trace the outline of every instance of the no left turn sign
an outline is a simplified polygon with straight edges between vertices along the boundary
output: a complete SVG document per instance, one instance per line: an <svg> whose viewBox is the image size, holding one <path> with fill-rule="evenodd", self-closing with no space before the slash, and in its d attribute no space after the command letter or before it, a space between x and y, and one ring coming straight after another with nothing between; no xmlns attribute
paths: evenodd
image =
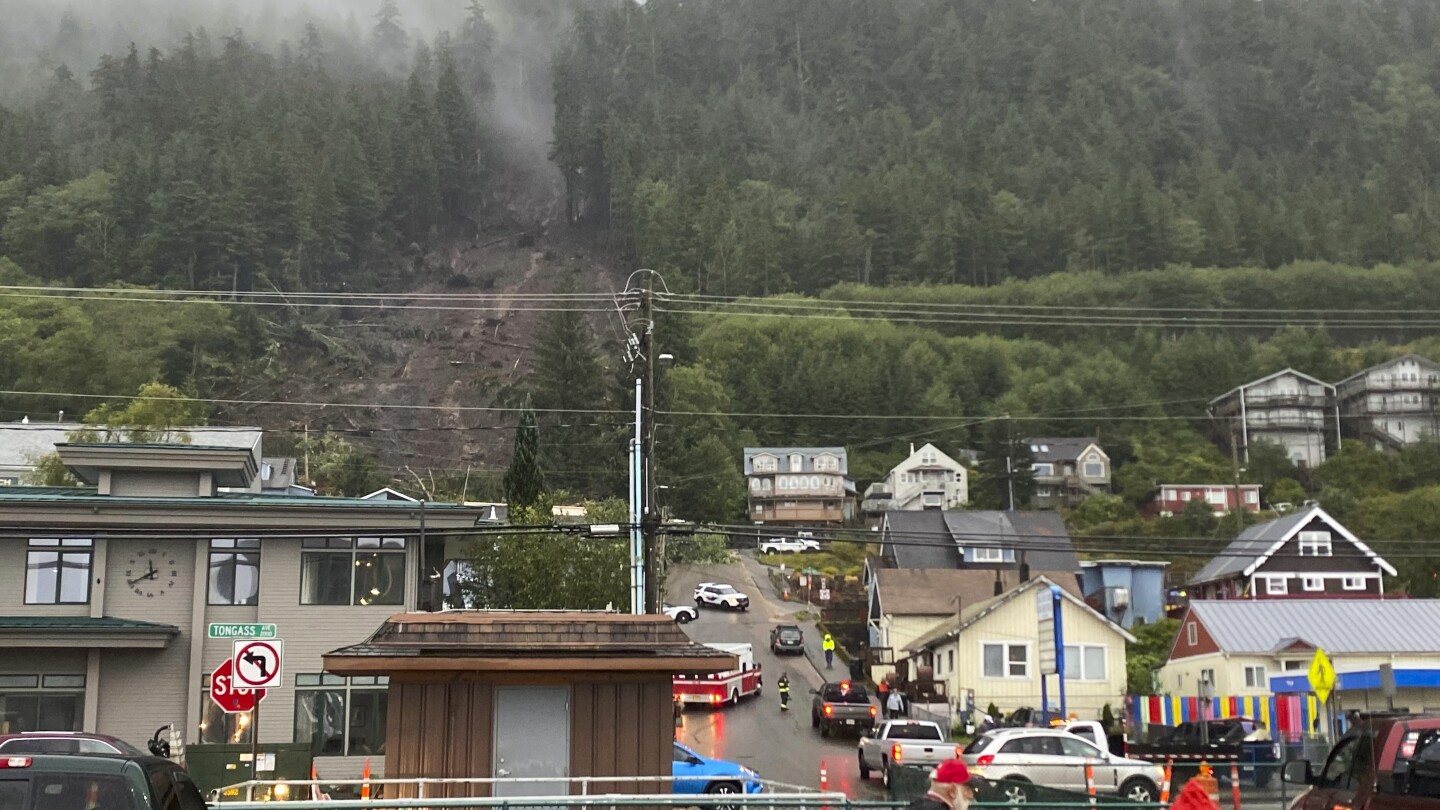
<svg viewBox="0 0 1440 810"><path fill-rule="evenodd" d="M251 688L273 688L281 685L283 640L275 639L234 641L232 668L235 686Z"/></svg>

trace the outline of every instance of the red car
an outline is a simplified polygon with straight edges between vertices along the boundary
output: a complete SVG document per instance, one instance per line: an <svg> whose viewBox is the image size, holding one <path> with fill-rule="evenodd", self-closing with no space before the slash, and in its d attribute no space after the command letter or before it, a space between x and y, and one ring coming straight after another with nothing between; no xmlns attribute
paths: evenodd
<svg viewBox="0 0 1440 810"><path fill-rule="evenodd" d="M117 754L131 756L143 756L147 753L122 740L106 735L79 732L35 731L0 736L0 755L41 754Z"/></svg>

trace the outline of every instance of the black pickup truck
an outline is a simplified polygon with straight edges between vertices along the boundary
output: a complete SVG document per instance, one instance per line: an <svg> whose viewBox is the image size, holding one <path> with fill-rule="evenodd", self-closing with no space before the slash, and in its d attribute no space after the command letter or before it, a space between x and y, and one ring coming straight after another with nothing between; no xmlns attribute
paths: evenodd
<svg viewBox="0 0 1440 810"><path fill-rule="evenodd" d="M1216 776L1222 782L1228 782L1230 762L1240 765L1242 780L1264 788L1276 781L1281 755L1280 746L1273 740L1265 726L1250 718L1235 717L1185 723L1157 730L1150 743L1132 743L1117 735L1107 735L1093 720L1068 723L1062 729L1091 740L1119 755L1156 763L1173 762L1180 779L1192 774L1203 760L1215 768Z"/></svg>

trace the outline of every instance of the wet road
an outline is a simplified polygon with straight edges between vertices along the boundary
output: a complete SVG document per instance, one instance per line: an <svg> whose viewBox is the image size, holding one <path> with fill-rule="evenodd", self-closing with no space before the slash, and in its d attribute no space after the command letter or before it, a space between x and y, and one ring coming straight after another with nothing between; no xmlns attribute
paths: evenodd
<svg viewBox="0 0 1440 810"><path fill-rule="evenodd" d="M701 581L727 582L751 597L751 608L742 614L702 608L699 619L683 626L692 639L701 642L751 643L765 678L761 696L743 699L739 705L716 709L690 709L684 712L678 739L704 756L732 760L756 770L764 779L817 789L822 762L828 773L828 789L841 791L853 799L885 799L878 776L864 783L859 778L854 737L822 739L809 723L810 690L824 682L820 674L805 656L774 656L768 648L770 629L776 624L793 622L794 612L802 606L776 600L767 582L763 587L752 579L745 565L681 567L669 572L667 598L673 604L693 604L693 587ZM782 671L789 674L792 686L790 711L781 713L774 685ZM815 633L813 624L795 621L804 628L808 639ZM833 677L844 677L838 665Z"/></svg>

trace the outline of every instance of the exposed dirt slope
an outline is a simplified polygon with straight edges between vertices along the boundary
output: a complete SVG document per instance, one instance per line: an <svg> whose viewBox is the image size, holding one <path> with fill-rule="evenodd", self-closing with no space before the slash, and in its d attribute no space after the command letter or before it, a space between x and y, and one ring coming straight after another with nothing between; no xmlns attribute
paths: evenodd
<svg viewBox="0 0 1440 810"><path fill-rule="evenodd" d="M508 462L512 430L514 414L460 411L459 407L507 404L506 393L522 382L531 365L536 335L544 313L524 309L547 304L521 301L499 301L483 312L433 309L345 309L325 324L297 329L292 344L281 348L286 367L277 380L262 382L237 393L237 399L274 401L438 406L442 409L243 406L217 414L217 422L259 425L281 436L300 436L304 430L340 429L351 440L377 454L385 471L399 480L413 480L412 473L503 469ZM589 241L564 231L544 235L448 243L415 262L420 268L408 293L553 293L568 280L577 292L615 292L625 281L587 247ZM608 346L616 343L621 323L617 313L593 314L590 325ZM405 301L421 306L450 306L441 302Z"/></svg>

